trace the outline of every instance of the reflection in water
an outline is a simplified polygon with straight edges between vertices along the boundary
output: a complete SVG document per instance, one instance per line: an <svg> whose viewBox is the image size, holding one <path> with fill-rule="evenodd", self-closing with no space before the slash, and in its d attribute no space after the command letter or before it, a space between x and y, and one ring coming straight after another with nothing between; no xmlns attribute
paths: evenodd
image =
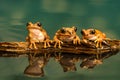
<svg viewBox="0 0 120 80"><path fill-rule="evenodd" d="M71 71L76 71L76 68L75 63L78 61L79 57L78 56L78 60L77 57L74 57L74 54L72 57L72 53L70 56L67 54L64 55L60 55L62 56L58 61L59 63L62 67L64 72ZM55 56L55 58L56 58L56 57Z"/></svg>
<svg viewBox="0 0 120 80"><path fill-rule="evenodd" d="M29 64L25 70L24 73L25 74L29 76L34 76L32 77L36 76L34 77L40 77L44 76L44 70L43 69L45 65L46 65L49 60L49 57L46 57L42 55L38 57L33 56L30 54L28 58L29 62Z"/></svg>
<svg viewBox="0 0 120 80"><path fill-rule="evenodd" d="M85 59L85 61L84 59L80 65L80 67L88 69L92 69L93 68L97 65L102 64L102 60L98 59L99 60L95 59L91 59L93 60L87 59Z"/></svg>
<svg viewBox="0 0 120 80"><path fill-rule="evenodd" d="M76 65L77 62L81 62L80 65L81 68L89 69L93 69L96 65L98 65L102 64L103 60L110 57L111 56L116 54L116 52L117 54L119 50L117 50L119 49L115 50L102 54L99 55L99 58L96 58L96 55L80 54L76 54L64 53L58 54L60 53L54 53L54 55L50 55L49 53L44 55L37 54L35 55L29 54L28 58L29 64L26 68L24 72L24 74L27 74L25 75L32 77L30 76L35 77L42 77L46 74L44 74L44 68L46 64L47 66L47 62L48 62L50 58L55 58L56 61L60 64L63 69L64 72L69 72L67 71L71 72L71 71L73 72L77 70Z"/></svg>

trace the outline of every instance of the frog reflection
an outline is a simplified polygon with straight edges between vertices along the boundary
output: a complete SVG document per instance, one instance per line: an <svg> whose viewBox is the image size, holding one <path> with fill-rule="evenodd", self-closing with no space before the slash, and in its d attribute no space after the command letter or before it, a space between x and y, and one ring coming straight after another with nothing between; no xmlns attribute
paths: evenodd
<svg viewBox="0 0 120 80"><path fill-rule="evenodd" d="M80 65L81 68L89 69L93 69L96 65L98 65L102 64L103 61L101 59L97 60L99 59L84 59Z"/></svg>
<svg viewBox="0 0 120 80"><path fill-rule="evenodd" d="M74 56L73 54L73 56L68 54L61 54L61 58L60 59L58 54L58 56L55 56L55 59L59 62L62 67L64 72L72 71L76 71L76 68L75 63L79 61L79 60L78 56Z"/></svg>
<svg viewBox="0 0 120 80"><path fill-rule="evenodd" d="M63 44L63 42L73 42L73 44L80 44L80 39L78 35L76 34L77 28L73 26L74 27L64 27L56 32L53 40L55 41L55 43L54 47L56 48L58 44L58 48L61 48L61 44Z"/></svg>
<svg viewBox="0 0 120 80"><path fill-rule="evenodd" d="M42 55L38 57L37 57L30 55L29 54L28 61L29 59L29 64L24 71L24 74L31 77L43 77L44 75L44 70L43 69L45 65L46 65L49 60L49 56L47 57L42 56Z"/></svg>
<svg viewBox="0 0 120 80"><path fill-rule="evenodd" d="M26 36L26 40L29 44L28 48L33 49L37 49L37 47L35 43L38 42L44 42L44 48L50 47L50 44L49 43L51 42L50 38L47 33L42 27L42 24L38 22L37 21L34 25L32 22L28 22L30 23L27 23L27 27L28 31L29 32L27 38Z"/></svg>

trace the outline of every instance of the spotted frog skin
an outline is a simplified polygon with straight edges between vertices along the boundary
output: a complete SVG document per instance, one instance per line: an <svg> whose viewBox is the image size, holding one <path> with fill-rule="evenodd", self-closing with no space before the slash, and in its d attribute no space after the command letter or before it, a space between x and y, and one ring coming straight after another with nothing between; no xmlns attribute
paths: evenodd
<svg viewBox="0 0 120 80"><path fill-rule="evenodd" d="M28 23L27 24L28 36L26 37L26 41L29 43L28 48L33 49L38 49L35 43L38 42L44 42L44 48L50 47L49 41L50 43L50 38L47 33L42 27L41 23L37 22L33 24L34 23L30 22Z"/></svg>
<svg viewBox="0 0 120 80"><path fill-rule="evenodd" d="M106 38L107 39L105 34L102 32L96 29L85 29L87 30L83 29L81 32L83 41L85 41L87 44L87 41L94 41L96 44L97 49L98 47L102 47L102 42L105 42Z"/></svg>
<svg viewBox="0 0 120 80"><path fill-rule="evenodd" d="M76 34L77 28L73 26L74 27L64 27L56 32L54 37L53 40L54 42L55 40L55 45L54 46L56 49L58 43L58 48L61 48L61 44L63 44L63 42L73 42L73 44L80 44L80 39L78 35Z"/></svg>

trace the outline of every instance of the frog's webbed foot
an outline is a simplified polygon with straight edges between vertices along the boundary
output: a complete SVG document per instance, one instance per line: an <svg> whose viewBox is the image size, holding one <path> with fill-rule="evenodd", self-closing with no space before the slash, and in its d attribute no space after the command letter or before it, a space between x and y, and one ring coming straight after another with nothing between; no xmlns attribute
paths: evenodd
<svg viewBox="0 0 120 80"><path fill-rule="evenodd" d="M57 39L53 41L55 41L54 49L55 47L56 49L58 44L58 48L62 49L61 48L61 44L63 44L63 42Z"/></svg>
<svg viewBox="0 0 120 80"><path fill-rule="evenodd" d="M80 39L77 35L76 37L73 41L73 44L80 44Z"/></svg>
<svg viewBox="0 0 120 80"><path fill-rule="evenodd" d="M46 39L44 42L43 40L44 44L44 48L50 47L50 43L52 43L52 40Z"/></svg>

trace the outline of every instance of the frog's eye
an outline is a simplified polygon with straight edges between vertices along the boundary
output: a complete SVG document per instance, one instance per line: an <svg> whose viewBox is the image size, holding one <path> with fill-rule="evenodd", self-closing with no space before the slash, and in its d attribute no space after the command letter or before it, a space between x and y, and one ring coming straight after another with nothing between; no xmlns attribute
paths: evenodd
<svg viewBox="0 0 120 80"><path fill-rule="evenodd" d="M95 34L95 29L94 29L90 31L90 34Z"/></svg>
<svg viewBox="0 0 120 80"><path fill-rule="evenodd" d="M73 26L72 28L73 28L75 32L77 31L77 27Z"/></svg>
<svg viewBox="0 0 120 80"><path fill-rule="evenodd" d="M30 24L31 23L27 22L26 26L29 26Z"/></svg>
<svg viewBox="0 0 120 80"><path fill-rule="evenodd" d="M82 30L81 29L81 34L84 35L84 31Z"/></svg>
<svg viewBox="0 0 120 80"><path fill-rule="evenodd" d="M37 24L40 28L42 25L42 24L38 22Z"/></svg>
<svg viewBox="0 0 120 80"><path fill-rule="evenodd" d="M59 31L61 31L61 33L65 33L65 30L63 28Z"/></svg>

